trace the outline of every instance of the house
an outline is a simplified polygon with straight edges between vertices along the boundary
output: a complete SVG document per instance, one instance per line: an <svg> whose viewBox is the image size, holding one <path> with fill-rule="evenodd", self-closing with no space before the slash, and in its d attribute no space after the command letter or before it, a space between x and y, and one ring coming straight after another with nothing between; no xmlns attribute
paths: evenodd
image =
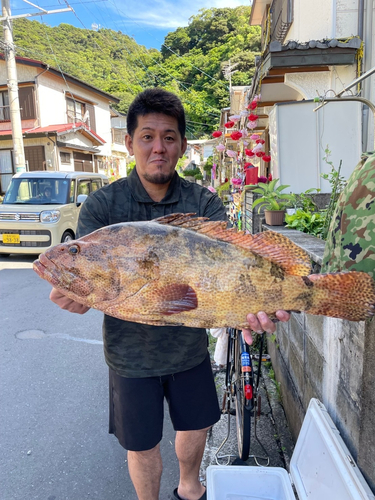
<svg viewBox="0 0 375 500"><path fill-rule="evenodd" d="M28 170L54 170L99 172L111 175L107 168L117 164L116 173L124 175L123 159L127 154L124 144L124 127L119 129L116 123L111 120L120 120L120 115L111 110L111 105L118 103L119 99L57 69L51 67L43 62L17 56L16 60L25 158ZM4 192L11 177L15 172L12 154L13 145L12 140L5 57L0 54L0 193Z"/></svg>
<svg viewBox="0 0 375 500"><path fill-rule="evenodd" d="M127 175L126 170L127 163L130 158L130 156L125 144L125 137L127 132L126 115L114 110L111 106L110 110L111 120L111 152L110 156L98 156L97 159L98 169L107 173L109 177L115 177L113 178L124 177Z"/></svg>
<svg viewBox="0 0 375 500"><path fill-rule="evenodd" d="M293 192L302 192L309 188L318 188L325 192L330 192L330 184L319 175L330 171L326 156L326 149L331 151L330 161L337 167L342 160L341 174L347 179L359 159L362 151L374 149L374 127L373 112L356 97L375 102L374 75L353 86L357 78L374 66L375 61L373 24L374 20L374 5L372 1L354 2L350 0L317 0L310 2L303 0L253 0L249 24L261 26L261 55L256 58L256 71L248 97L250 103L256 96L261 96L255 114L268 117L259 129L266 144L267 153L271 153L272 161L267 165L261 162L261 174L265 175L269 171L284 184L289 184Z"/></svg>
<svg viewBox="0 0 375 500"><path fill-rule="evenodd" d="M356 79L375 67L374 36L374 1L316 0L312 3L305 0L253 0L250 24L262 26L262 51L256 66L256 72L249 95L250 104L258 95L257 114L266 114L265 127L261 132L271 155L271 172L280 177L281 183L291 184L291 190L298 193L297 189L327 187L321 182L320 173L324 170L323 153L327 144L332 152L332 159L336 168L343 159L341 174L348 178L358 162L362 151L374 149L373 104L375 100L374 75L358 83ZM276 342L268 342L268 349L292 434L296 441L311 397L323 402L355 462L350 461L350 468L359 468L374 493L375 475L374 461L375 439L374 427L375 401L373 386L375 345L374 321L351 322L328 317L292 313L291 321L277 326ZM287 236L308 252L316 268L321 264L324 250L324 242L310 235L287 229ZM316 470L318 464L305 462L310 470ZM334 491L331 498L339 498L343 496Z"/></svg>

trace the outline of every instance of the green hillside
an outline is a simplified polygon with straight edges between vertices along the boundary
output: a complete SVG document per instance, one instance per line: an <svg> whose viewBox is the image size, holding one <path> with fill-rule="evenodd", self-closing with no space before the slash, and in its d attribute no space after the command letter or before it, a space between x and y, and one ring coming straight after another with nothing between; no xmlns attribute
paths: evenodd
<svg viewBox="0 0 375 500"><path fill-rule="evenodd" d="M68 73L118 97L121 101L117 107L119 111L126 112L134 96L143 89L153 86L160 86L179 94L187 112L189 138L200 137L211 132L218 123L220 109L229 105L228 81L224 78L223 67L230 61L231 65L237 64L232 79L232 85L249 85L254 72L254 57L259 54L260 40L260 28L249 26L250 7L231 8L203 9L190 19L189 25L168 33L161 50L147 49L122 32L103 28L96 31L78 28L65 24L53 28L35 21L16 19L13 25L14 42L17 48L17 55L39 60Z"/></svg>

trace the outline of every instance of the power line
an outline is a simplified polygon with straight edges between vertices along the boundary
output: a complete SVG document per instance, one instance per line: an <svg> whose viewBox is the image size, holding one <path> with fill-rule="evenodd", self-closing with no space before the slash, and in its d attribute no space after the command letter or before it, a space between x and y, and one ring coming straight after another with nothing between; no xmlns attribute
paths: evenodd
<svg viewBox="0 0 375 500"><path fill-rule="evenodd" d="M147 67L143 63L139 56L139 61L146 72L152 75L157 81L162 83L162 85L166 86L166 83L162 80L160 76L154 73ZM175 81L179 84L187 91L189 90L183 85L161 65L156 61L148 54L147 54L151 59L151 60L157 64L171 77L173 81ZM205 105L211 108L216 111L216 114L210 113L212 112L207 111L207 115L208 114L215 117L220 117L219 113L217 109L206 102L204 102ZM185 102L195 107L197 104L193 102L189 101L185 98L184 99ZM77 15L75 14L77 18L84 27L84 25ZM139 44L136 44L136 49L140 50ZM125 44L125 48L128 52L130 56L131 54ZM112 37L117 41L120 41L114 36ZM118 12L120 13L119 9L115 6ZM89 10L86 6L85 8L89 11ZM105 5L106 9L108 7Z"/></svg>
<svg viewBox="0 0 375 500"><path fill-rule="evenodd" d="M193 64L183 56L175 52L169 47L162 43L161 45L174 54L178 57L182 58L183 59L192 67L208 77L214 81L223 85L225 85L226 89L229 90L229 89L225 83L224 81L218 80L207 73ZM135 24L136 24L141 27L138 23L127 16L122 10L120 11L113 1L109 0L114 6L118 11L118 12L123 14L123 16L130 20ZM147 32L148 33L152 36L153 36L151 33Z"/></svg>

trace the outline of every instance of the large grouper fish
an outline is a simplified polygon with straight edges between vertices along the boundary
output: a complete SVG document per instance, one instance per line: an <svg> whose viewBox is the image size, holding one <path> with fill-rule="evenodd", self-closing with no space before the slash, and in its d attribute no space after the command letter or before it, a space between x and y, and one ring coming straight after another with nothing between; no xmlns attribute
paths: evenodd
<svg viewBox="0 0 375 500"><path fill-rule="evenodd" d="M374 314L375 292L374 280L366 273L353 271L324 274L311 274L311 262L306 252L279 233L268 231L253 235L228 229L225 222L211 221L188 214L174 214L151 221L120 223L104 227L76 240L54 246L34 261L34 270L44 279L71 299L123 320L152 325L181 325L206 328L219 327L247 328L246 314L264 311L272 318L277 310L302 311L315 315L323 315L355 321L364 320Z"/></svg>

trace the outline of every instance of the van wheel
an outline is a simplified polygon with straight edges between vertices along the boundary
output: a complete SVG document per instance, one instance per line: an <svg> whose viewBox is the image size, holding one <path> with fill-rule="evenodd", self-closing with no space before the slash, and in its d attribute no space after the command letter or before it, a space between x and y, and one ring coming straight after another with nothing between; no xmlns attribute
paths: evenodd
<svg viewBox="0 0 375 500"><path fill-rule="evenodd" d="M61 239L61 243L67 243L73 240L74 239L74 235L69 231L65 231L63 234Z"/></svg>

